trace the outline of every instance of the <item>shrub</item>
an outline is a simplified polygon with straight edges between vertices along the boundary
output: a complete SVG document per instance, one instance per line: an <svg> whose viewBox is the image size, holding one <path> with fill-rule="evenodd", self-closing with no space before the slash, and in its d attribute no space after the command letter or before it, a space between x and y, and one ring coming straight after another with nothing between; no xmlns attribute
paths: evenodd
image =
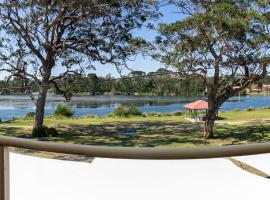
<svg viewBox="0 0 270 200"><path fill-rule="evenodd" d="M185 113L181 111L180 111L176 111L172 114L175 116L181 116Z"/></svg>
<svg viewBox="0 0 270 200"><path fill-rule="evenodd" d="M256 109L252 107L250 107L245 110L247 111L254 111Z"/></svg>
<svg viewBox="0 0 270 200"><path fill-rule="evenodd" d="M34 118L35 116L35 112L28 112L25 117L26 118Z"/></svg>
<svg viewBox="0 0 270 200"><path fill-rule="evenodd" d="M112 113L117 116L122 116L126 117L131 116L141 116L142 114L140 110L136 107L133 105L128 104L124 104L122 105L117 108L116 109L116 110Z"/></svg>
<svg viewBox="0 0 270 200"><path fill-rule="evenodd" d="M98 117L95 115L86 115L79 117L82 119L94 118Z"/></svg>
<svg viewBox="0 0 270 200"><path fill-rule="evenodd" d="M269 110L270 108L270 106L265 106L267 107L263 107L262 109L266 109Z"/></svg>
<svg viewBox="0 0 270 200"><path fill-rule="evenodd" d="M63 104L58 104L55 111L55 115L60 115L68 117L72 117L74 114L74 113L71 109L70 107L62 105Z"/></svg>
<svg viewBox="0 0 270 200"><path fill-rule="evenodd" d="M32 136L35 137L39 138L44 137L50 137L48 136L57 137L59 135L56 129L54 128L49 128L45 126L44 126L40 128L33 128L32 132Z"/></svg>
<svg viewBox="0 0 270 200"><path fill-rule="evenodd" d="M167 112L169 113L163 113L163 116L174 116L174 113L173 113Z"/></svg>
<svg viewBox="0 0 270 200"><path fill-rule="evenodd" d="M176 112L170 112L162 114L165 116L181 116L185 114L185 112L181 111L174 111ZM199 114L200 114L200 113L199 112Z"/></svg>
<svg viewBox="0 0 270 200"><path fill-rule="evenodd" d="M241 111L237 108L236 108L231 111L235 112L237 112Z"/></svg>

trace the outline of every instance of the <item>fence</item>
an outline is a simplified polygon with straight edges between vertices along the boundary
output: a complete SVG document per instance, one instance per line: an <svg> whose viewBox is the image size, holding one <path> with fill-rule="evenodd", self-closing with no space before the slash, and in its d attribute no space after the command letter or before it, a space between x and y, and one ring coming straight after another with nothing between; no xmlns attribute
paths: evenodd
<svg viewBox="0 0 270 200"><path fill-rule="evenodd" d="M268 153L270 153L270 143L253 144L243 145L233 145L225 146L207 147L185 148L152 148L143 147L145 148L133 147L117 147L97 146L70 144L46 142L10 137L2 136L0 138L0 200L9 200L9 151L8 147L15 147L35 150L52 152L69 154L84 155L94 157L116 158L127 159L161 159L165 160L174 159L201 159L212 158L227 157L249 155Z"/></svg>

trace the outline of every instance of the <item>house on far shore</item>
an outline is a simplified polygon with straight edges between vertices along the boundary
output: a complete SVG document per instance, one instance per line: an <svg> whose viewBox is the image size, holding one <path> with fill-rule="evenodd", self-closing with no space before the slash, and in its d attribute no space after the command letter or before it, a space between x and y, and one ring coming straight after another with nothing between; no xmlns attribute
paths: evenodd
<svg viewBox="0 0 270 200"><path fill-rule="evenodd" d="M270 84L263 84L262 86L262 90L264 93L264 95L269 94L270 90Z"/></svg>

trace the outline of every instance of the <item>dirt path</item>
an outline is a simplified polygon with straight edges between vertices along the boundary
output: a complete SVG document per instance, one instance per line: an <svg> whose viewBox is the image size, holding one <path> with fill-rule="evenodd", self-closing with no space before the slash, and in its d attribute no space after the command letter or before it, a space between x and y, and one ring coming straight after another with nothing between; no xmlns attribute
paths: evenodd
<svg viewBox="0 0 270 200"><path fill-rule="evenodd" d="M29 129L33 127L33 126L19 125L13 125L15 126L11 125L13 126L9 125L0 125L0 128L29 128Z"/></svg>
<svg viewBox="0 0 270 200"><path fill-rule="evenodd" d="M50 152L39 151L35 150L25 149L10 147L10 151L14 153L31 156L43 158L53 159L69 161L73 161L82 162L91 163L93 159L93 157L78 155L65 154Z"/></svg>

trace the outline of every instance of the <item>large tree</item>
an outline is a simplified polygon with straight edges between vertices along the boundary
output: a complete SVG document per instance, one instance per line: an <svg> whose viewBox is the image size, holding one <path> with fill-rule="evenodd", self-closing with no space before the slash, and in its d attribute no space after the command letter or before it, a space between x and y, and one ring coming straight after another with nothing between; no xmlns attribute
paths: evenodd
<svg viewBox="0 0 270 200"><path fill-rule="evenodd" d="M242 91L251 84L260 80L267 75L267 70L270 62L268 49L269 45L269 5L268 1L255 1L241 0L233 1L229 0L219 1L206 0L194 1L178 1L170 0L169 2L178 7L180 12L179 18L182 19L170 24L161 24L159 28L159 35L155 41L159 48L159 56L166 65L171 66L188 77L195 77L199 79L206 89L209 107L205 123L205 139L213 138L213 128L216 118L218 110L226 100Z"/></svg>
<svg viewBox="0 0 270 200"><path fill-rule="evenodd" d="M42 128L44 115L44 110L48 88L50 84L54 85L57 89L57 80L65 77L71 74L81 74L82 70L92 66L93 62L98 62L103 64L110 63L117 66L124 65L127 58L132 54L128 45L130 40L132 40L132 31L141 27L149 18L156 17L156 9L154 5L154 1L126 0L121 1L115 0L74 0L70 1L52 0L3 0L0 4L0 16L1 54L2 68L21 79L25 79L24 83L35 84L39 85L39 92L37 97L31 94L31 85L28 85L28 93L36 105L36 112L34 128ZM62 94L66 91L60 91Z"/></svg>

